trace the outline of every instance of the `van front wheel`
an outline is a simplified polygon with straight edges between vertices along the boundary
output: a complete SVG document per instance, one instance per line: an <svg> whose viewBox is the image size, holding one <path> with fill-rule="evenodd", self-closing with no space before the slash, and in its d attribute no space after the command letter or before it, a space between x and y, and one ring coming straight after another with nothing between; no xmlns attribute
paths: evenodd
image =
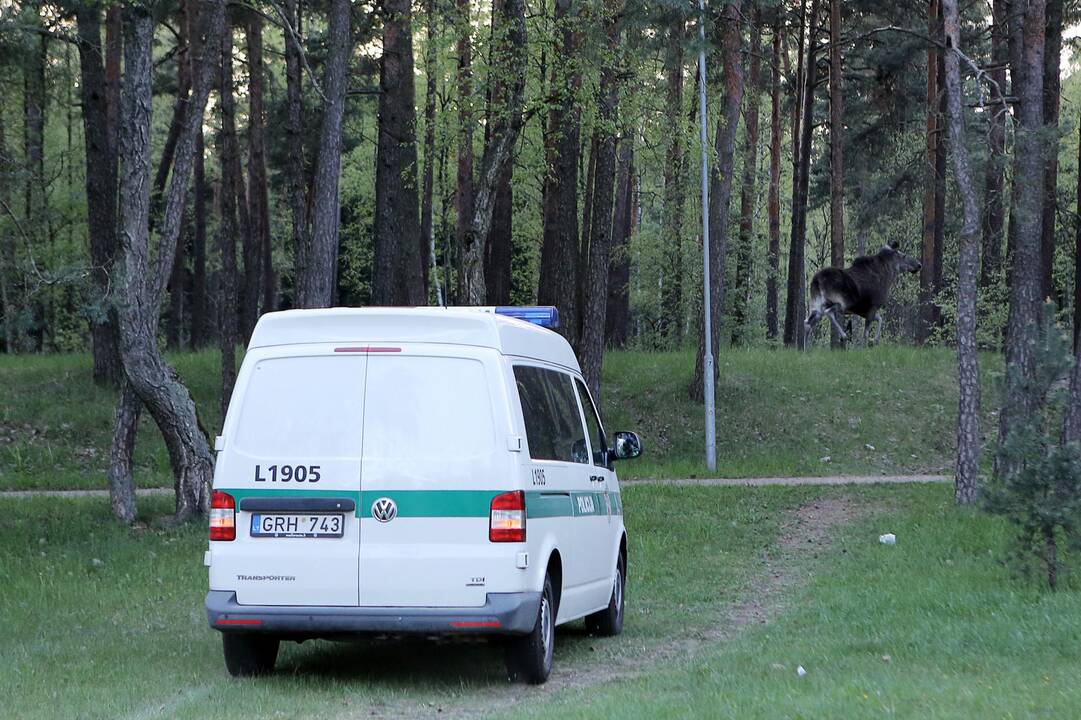
<svg viewBox="0 0 1081 720"><path fill-rule="evenodd" d="M525 635L510 638L506 646L506 664L509 678L513 681L522 681L532 684L542 684L548 679L552 665L554 642L554 629L557 609L554 602L554 594L551 579L546 574L537 617L532 631Z"/></svg>
<svg viewBox="0 0 1081 720"><path fill-rule="evenodd" d="M621 554L617 561L612 592L608 606L602 610L587 616L585 620L587 631L596 636L617 636L622 630L624 611L625 563Z"/></svg>
<svg viewBox="0 0 1081 720"><path fill-rule="evenodd" d="M267 674L273 670L279 650L279 638L253 634L233 633L222 633L223 648L226 667L232 677L247 677Z"/></svg>

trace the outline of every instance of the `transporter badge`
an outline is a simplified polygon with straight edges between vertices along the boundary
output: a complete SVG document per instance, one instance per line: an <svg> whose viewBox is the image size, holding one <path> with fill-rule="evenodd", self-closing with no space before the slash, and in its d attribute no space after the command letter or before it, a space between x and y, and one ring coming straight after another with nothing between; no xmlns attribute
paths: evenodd
<svg viewBox="0 0 1081 720"><path fill-rule="evenodd" d="M371 511L373 517L378 521L384 523L389 522L395 518L397 514L397 510L396 503L391 499L387 497L383 497L378 499L372 504Z"/></svg>

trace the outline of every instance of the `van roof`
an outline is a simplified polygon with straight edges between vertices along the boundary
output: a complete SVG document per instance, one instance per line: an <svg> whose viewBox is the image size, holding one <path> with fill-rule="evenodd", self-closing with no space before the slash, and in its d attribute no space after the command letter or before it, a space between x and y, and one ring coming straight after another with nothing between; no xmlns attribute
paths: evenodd
<svg viewBox="0 0 1081 720"><path fill-rule="evenodd" d="M567 341L558 333L518 319L493 313L490 308L458 308L424 307L413 308L378 307L374 308L339 308L279 311L262 315L253 331L248 348L314 343L442 343L493 348L505 355L526 357L553 363L581 372L576 357Z"/></svg>

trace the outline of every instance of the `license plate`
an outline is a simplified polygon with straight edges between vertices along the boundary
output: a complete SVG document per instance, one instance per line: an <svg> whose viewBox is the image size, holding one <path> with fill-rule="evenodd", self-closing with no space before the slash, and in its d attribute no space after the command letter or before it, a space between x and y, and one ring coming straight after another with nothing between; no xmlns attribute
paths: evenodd
<svg viewBox="0 0 1081 720"><path fill-rule="evenodd" d="M340 514L322 514L314 515L267 513L254 513L251 518L251 527L250 536L255 537L288 538L303 538L342 537L344 528L344 516Z"/></svg>

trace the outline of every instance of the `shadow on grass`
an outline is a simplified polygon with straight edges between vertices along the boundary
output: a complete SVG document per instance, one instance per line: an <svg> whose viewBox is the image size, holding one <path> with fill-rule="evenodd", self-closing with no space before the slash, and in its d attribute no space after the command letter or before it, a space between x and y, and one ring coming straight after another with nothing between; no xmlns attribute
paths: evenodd
<svg viewBox="0 0 1081 720"><path fill-rule="evenodd" d="M432 685L434 689L459 689L463 687L500 687L508 684L504 663L505 637L440 637L375 636L368 638L335 641L317 640L300 643L283 642L274 676L281 678L292 676L361 684L367 688L372 681L406 690L414 688L418 680ZM597 638L588 633L580 621L557 628L554 664L559 668L576 674L588 670L587 659Z"/></svg>

